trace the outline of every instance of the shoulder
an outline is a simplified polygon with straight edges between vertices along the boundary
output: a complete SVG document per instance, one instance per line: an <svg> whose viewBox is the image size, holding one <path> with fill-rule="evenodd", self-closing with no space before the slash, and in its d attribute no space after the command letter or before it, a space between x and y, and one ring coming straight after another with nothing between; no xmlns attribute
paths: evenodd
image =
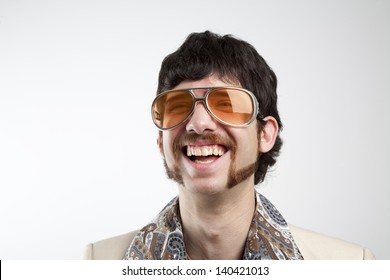
<svg viewBox="0 0 390 280"><path fill-rule="evenodd" d="M137 233L139 231L133 231L127 233L109 238L96 242L88 244L85 249L83 258L91 260L119 260L123 259L128 248L131 242Z"/></svg>
<svg viewBox="0 0 390 280"><path fill-rule="evenodd" d="M376 259L370 250L361 246L339 239L331 237L325 235L301 228L291 225L289 225L290 230L295 241L305 260L343 260L341 259L349 260L353 260Z"/></svg>
<svg viewBox="0 0 390 280"><path fill-rule="evenodd" d="M361 246L345 241L291 225L289 226L293 237L305 260L339 260L343 259L350 260L363 260L376 259L370 250ZM88 244L84 251L84 259L97 260L118 260L123 259L128 248L128 247L138 231L134 231L109 238L96 242Z"/></svg>

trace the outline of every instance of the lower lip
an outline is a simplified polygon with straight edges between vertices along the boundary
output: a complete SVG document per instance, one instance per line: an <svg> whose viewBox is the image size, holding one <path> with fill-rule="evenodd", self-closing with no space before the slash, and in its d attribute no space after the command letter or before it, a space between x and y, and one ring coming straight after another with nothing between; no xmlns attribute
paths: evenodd
<svg viewBox="0 0 390 280"><path fill-rule="evenodd" d="M227 157L229 152L225 152L223 155L215 159L206 160L200 161L193 161L190 159L185 155L182 156L185 158L185 163L186 163L191 166L191 168L202 172L203 173L208 172L212 172L219 168L223 163L225 158Z"/></svg>

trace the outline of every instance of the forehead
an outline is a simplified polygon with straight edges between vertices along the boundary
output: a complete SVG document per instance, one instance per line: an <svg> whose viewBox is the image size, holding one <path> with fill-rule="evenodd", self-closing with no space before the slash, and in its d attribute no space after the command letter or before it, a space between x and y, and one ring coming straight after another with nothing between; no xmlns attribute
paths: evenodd
<svg viewBox="0 0 390 280"><path fill-rule="evenodd" d="M230 82L229 79L224 79L214 74L213 74L199 80L185 80L180 83L175 87L172 89L179 89L198 88L219 87L227 86L231 86L240 87L239 83Z"/></svg>

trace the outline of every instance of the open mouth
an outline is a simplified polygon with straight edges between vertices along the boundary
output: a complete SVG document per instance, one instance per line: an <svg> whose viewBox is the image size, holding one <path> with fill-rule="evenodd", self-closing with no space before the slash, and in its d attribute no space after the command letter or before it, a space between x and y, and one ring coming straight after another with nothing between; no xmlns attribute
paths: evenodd
<svg viewBox="0 0 390 280"><path fill-rule="evenodd" d="M225 146L216 144L214 145L188 145L183 147L183 154L187 156L191 161L198 163L210 163L215 161L218 159L227 152L227 148Z"/></svg>

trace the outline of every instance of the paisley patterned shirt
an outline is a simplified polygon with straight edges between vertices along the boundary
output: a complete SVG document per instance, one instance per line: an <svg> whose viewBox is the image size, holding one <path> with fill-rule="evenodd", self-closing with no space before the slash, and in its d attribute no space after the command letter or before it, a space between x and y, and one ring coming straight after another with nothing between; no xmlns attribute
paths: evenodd
<svg viewBox="0 0 390 280"><path fill-rule="evenodd" d="M279 212L267 198L256 191L256 209L249 229L242 259L247 260L278 259L286 260L288 259L301 260L303 258L293 238L285 220ZM179 212L178 196L168 203L152 222L141 229L134 238L129 246L124 258L128 260L188 260L189 258L186 251L182 227Z"/></svg>

